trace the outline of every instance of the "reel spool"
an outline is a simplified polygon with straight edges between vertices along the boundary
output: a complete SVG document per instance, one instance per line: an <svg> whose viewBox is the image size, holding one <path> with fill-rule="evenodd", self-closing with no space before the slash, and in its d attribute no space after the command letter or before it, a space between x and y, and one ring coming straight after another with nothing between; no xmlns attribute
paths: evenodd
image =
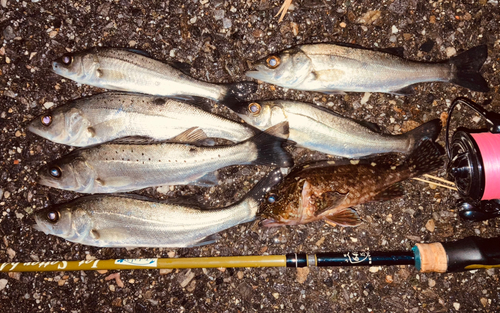
<svg viewBox="0 0 500 313"><path fill-rule="evenodd" d="M500 115L487 111L469 99L463 98L456 98L450 106L446 130L446 149L449 160L448 173L454 180L458 191L463 199L458 203L460 216L465 219L476 221L486 220L500 215ZM489 132L480 132L476 130L468 130L461 127L454 133L450 145L449 138L449 128L453 110L459 104L464 104L479 114L487 121Z"/></svg>

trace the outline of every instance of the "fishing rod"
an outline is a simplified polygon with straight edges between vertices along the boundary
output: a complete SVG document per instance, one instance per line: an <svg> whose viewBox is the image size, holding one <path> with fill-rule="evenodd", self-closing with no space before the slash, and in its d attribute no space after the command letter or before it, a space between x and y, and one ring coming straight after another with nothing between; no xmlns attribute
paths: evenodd
<svg viewBox="0 0 500 313"><path fill-rule="evenodd" d="M500 237L492 238L468 237L457 241L441 243L421 244L416 244L411 251L396 251L374 252L370 251L350 252L332 252L312 254L294 253L283 255L255 256L204 257L192 258L160 258L65 261L29 262L0 263L0 272L36 272L59 271L98 270L170 269L191 268L283 267L290 267L295 268L315 266L319 267L332 266L379 266L402 265L413 265L421 272L456 272L482 268L500 267Z"/></svg>

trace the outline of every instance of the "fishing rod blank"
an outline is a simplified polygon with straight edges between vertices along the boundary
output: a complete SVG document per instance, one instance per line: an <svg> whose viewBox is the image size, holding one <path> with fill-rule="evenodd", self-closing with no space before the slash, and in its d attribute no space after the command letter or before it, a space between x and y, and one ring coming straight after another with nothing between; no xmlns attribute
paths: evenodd
<svg viewBox="0 0 500 313"><path fill-rule="evenodd" d="M379 266L402 265L415 265L420 272L455 272L481 268L500 267L500 237L486 239L477 237L469 237L458 241L443 243L418 244L410 251L396 251L374 252L370 251L350 252L332 252L312 254L302 254L293 253L285 255L255 256L202 257L196 258L166 258L132 259L91 260L79 261L55 261L22 263L18 262L0 264L0 272L32 272L55 271L102 270L166 269L195 268L281 267L291 267L295 268L313 266L321 267L330 266Z"/></svg>

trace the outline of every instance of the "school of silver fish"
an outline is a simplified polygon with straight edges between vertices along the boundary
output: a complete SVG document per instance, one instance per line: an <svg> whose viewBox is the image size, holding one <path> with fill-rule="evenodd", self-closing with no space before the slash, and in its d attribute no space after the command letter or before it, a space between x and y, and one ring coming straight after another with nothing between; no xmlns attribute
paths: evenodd
<svg viewBox="0 0 500 313"><path fill-rule="evenodd" d="M218 184L217 170L232 165L265 165L277 168L292 168L293 160L283 147L285 141L330 155L362 160L327 161L297 166L284 180L279 169L273 170L240 201L227 207L207 210L198 203L185 203L174 199L163 202L131 195L91 195L35 212L35 229L78 243L102 247L191 247L215 242L217 232L254 219L262 206L263 226L295 225L320 220L345 226L356 226L362 221L353 207L369 201L386 200L403 194L398 182L439 168L442 164L441 152L434 142L441 129L440 120L432 120L402 135L383 134L376 125L343 117L327 109L297 101L247 101L258 87L254 82L215 84L193 79L184 65L160 62L142 51L113 48L95 48L87 51L66 54L52 63L53 72L77 82L116 91L74 100L36 118L27 126L30 131L51 141L80 148L42 167L39 172L39 184L82 193L107 193L126 192L154 186L188 184L211 186ZM414 84L433 81L453 83L477 91L486 92L489 88L479 71L487 56L486 46L477 46L449 60L433 63L413 62L384 52L331 44L299 45L258 61L246 76L287 88L329 93L350 92L380 92L406 95L411 93ZM211 99L227 106L246 122L240 123L208 112L201 107L199 98ZM393 165L384 153L402 153L408 155L401 165ZM212 137L232 141L232 145L213 145ZM277 193L268 193L276 186Z"/></svg>

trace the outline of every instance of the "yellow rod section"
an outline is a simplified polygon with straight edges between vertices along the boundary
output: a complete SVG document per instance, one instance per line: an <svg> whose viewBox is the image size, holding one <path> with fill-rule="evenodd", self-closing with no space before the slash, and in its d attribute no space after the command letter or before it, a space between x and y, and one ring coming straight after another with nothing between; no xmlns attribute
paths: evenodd
<svg viewBox="0 0 500 313"><path fill-rule="evenodd" d="M121 259L99 260L69 261L25 262L0 263L0 272L34 272L57 271L101 270L122 270L145 269L159 269L192 268L251 267L286 267L286 255L271 255L269 256L243 256L221 257L181 258L160 258L138 259Z"/></svg>

